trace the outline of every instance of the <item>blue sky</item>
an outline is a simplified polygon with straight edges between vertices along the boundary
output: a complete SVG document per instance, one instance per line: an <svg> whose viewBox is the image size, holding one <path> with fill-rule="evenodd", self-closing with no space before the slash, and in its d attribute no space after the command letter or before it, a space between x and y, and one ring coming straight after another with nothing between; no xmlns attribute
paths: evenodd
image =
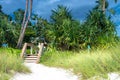
<svg viewBox="0 0 120 80"><path fill-rule="evenodd" d="M73 11L71 12L74 18L80 20L85 20L85 18L88 13L88 11L89 11L96 5L95 1L97 0L33 0L33 13L38 14L38 15L43 17L44 18L49 19L49 17L51 14L51 10L56 8L58 4L59 5L64 5L66 6L71 10ZM24 9L25 7L25 0L0 0L0 4L2 5L3 9L3 11L7 14L11 14L16 10L20 8ZM120 0L118 0L118 3L116 4L115 5L114 0L108 0L109 2L110 8L114 8L116 11L116 15L114 15L112 19L113 19L113 20L116 24L120 24ZM117 30L120 32L119 26Z"/></svg>
<svg viewBox="0 0 120 80"><path fill-rule="evenodd" d="M74 18L83 20L87 14L89 10L90 10L96 5L95 1L97 0L33 0L33 12L40 15L41 16L45 18L49 18L50 14L51 14L51 10L56 8L58 4L59 5L64 5L71 9L72 10L71 14L72 13L74 17ZM8 14L12 14L13 12L14 11L18 9L19 8L20 8L24 9L25 7L25 0L16 0L18 1L14 0L0 0L0 3L3 7L3 11ZM110 7L115 7L119 4L120 4L120 0L117 1L119 2L117 4L114 4L113 0L109 0L110 4Z"/></svg>
<svg viewBox="0 0 120 80"><path fill-rule="evenodd" d="M40 15L41 16L45 18L49 18L50 14L51 14L51 10L56 8L58 4L59 5L64 5L71 9L72 11L72 13L76 19L81 19L79 18L83 19L89 10L91 10L95 5L95 0L87 1L89 0L32 0L34 1L33 8L33 12ZM18 9L19 8L20 8L24 9L25 7L25 0L16 0L18 1L12 0L1 0L0 3L2 6L3 4L3 11L8 14L12 14L12 12Z"/></svg>

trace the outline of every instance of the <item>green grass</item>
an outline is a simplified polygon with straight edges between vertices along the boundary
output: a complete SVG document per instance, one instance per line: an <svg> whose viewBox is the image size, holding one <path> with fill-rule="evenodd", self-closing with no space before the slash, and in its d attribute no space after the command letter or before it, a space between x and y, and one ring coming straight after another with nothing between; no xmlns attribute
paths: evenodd
<svg viewBox="0 0 120 80"><path fill-rule="evenodd" d="M119 72L120 70L120 46L115 46L117 47L113 47L105 50L101 49L95 49L89 52L86 50L78 52L63 51L59 51L52 49L47 49L49 50L45 52L41 58L41 63L42 63L48 66L61 67L66 69L70 69L73 70L74 73L78 74L82 74L83 79L90 78L95 76L99 76L102 77L107 78L107 74L111 72Z"/></svg>
<svg viewBox="0 0 120 80"><path fill-rule="evenodd" d="M20 53L19 55L20 50L9 48L1 48L0 51L0 80L9 80L10 77L16 72L21 72L25 73L26 72L30 72L28 68L23 65L22 61L19 57Z"/></svg>

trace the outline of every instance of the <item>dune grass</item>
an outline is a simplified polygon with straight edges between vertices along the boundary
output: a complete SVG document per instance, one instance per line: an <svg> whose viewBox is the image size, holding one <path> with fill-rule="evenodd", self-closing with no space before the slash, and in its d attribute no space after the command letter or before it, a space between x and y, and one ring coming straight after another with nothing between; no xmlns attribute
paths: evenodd
<svg viewBox="0 0 120 80"><path fill-rule="evenodd" d="M28 68L23 65L22 61L19 57L18 55L20 54L16 52L20 52L21 51L10 48L1 48L0 51L0 80L9 80L10 77L16 72L21 72L25 73L26 72L30 72Z"/></svg>
<svg viewBox="0 0 120 80"><path fill-rule="evenodd" d="M75 73L80 75L81 73L83 79L87 79L92 77L97 76L105 78L107 78L107 74L113 72L119 72L120 70L120 46L115 46L117 47L112 47L108 49L105 50L101 49L95 49L90 51L90 52L86 50L85 52L85 50L78 52L62 51L58 51L54 49L47 49L49 50L45 52L41 58L41 63L42 63L49 66L60 67L72 70Z"/></svg>

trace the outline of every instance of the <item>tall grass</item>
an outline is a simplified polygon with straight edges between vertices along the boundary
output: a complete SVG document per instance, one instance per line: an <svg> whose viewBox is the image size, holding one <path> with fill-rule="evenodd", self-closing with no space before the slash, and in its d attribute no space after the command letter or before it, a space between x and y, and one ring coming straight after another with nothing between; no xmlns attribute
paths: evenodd
<svg viewBox="0 0 120 80"><path fill-rule="evenodd" d="M107 78L107 74L111 72L119 72L120 70L120 46L115 46L117 47L112 47L108 49L105 50L101 49L96 49L91 51L83 50L85 51L75 52L63 51L59 51L52 49L50 49L46 52L45 52L41 58L41 63L46 64L44 65L59 67L65 68L73 70L74 73L78 74L82 74L82 78L90 78L94 76L98 76L102 77Z"/></svg>
<svg viewBox="0 0 120 80"><path fill-rule="evenodd" d="M22 60L19 58L18 53L14 53L17 52L19 52L19 49L18 51L14 49L9 48L7 49L2 48L1 50L0 48L0 80L9 80L9 79L12 75L13 74L16 72L29 72L29 69L25 67L22 63Z"/></svg>

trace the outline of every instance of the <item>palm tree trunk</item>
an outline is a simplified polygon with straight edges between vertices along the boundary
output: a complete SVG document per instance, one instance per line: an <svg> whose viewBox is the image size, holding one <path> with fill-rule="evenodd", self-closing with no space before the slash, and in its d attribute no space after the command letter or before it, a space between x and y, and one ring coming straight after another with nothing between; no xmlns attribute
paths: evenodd
<svg viewBox="0 0 120 80"><path fill-rule="evenodd" d="M105 15L105 5L106 7L105 3L106 5L106 0L102 0L102 10Z"/></svg>
<svg viewBox="0 0 120 80"><path fill-rule="evenodd" d="M26 0L26 7L23 20L21 29L20 34L22 33L25 23L28 11L28 6L29 0Z"/></svg>
<svg viewBox="0 0 120 80"><path fill-rule="evenodd" d="M23 25L23 29L21 33L18 41L17 48L21 48L24 37L27 26L31 16L32 10L32 6L33 0L30 0L30 8L28 12L28 16L27 20L24 21L26 22L22 21L24 22ZM27 5L28 5L28 4L27 3Z"/></svg>

